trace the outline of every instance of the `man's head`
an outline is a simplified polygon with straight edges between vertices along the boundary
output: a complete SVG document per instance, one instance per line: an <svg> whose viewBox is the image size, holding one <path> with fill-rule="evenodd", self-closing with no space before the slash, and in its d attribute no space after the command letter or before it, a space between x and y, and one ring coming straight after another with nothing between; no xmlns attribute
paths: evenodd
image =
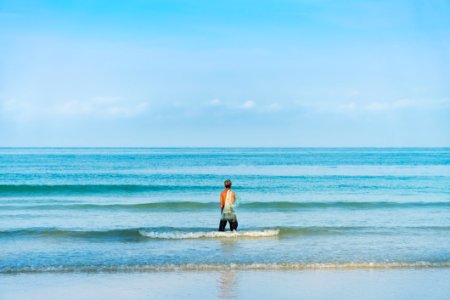
<svg viewBox="0 0 450 300"><path fill-rule="evenodd" d="M232 184L231 180L228 179L224 181L224 184L225 188L231 188Z"/></svg>

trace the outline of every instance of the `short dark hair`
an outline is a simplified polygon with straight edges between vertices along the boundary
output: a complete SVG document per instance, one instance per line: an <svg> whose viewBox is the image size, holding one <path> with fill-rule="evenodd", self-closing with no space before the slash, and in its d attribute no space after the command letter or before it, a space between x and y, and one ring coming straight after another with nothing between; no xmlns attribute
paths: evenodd
<svg viewBox="0 0 450 300"><path fill-rule="evenodd" d="M224 181L224 184L225 188L231 188L232 184L231 180L228 179Z"/></svg>

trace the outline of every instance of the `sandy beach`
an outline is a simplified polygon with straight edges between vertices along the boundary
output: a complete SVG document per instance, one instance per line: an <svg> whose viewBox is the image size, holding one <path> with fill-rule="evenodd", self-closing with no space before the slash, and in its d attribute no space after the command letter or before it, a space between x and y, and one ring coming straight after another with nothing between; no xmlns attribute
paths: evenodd
<svg viewBox="0 0 450 300"><path fill-rule="evenodd" d="M137 273L53 273L6 275L0 275L1 299L33 299L38 300L67 299L189 299L347 299L396 299L449 299L448 278L450 278L450 269L444 268L425 269L354 270L316 270L294 271L240 271L232 270L208 272L159 272Z"/></svg>

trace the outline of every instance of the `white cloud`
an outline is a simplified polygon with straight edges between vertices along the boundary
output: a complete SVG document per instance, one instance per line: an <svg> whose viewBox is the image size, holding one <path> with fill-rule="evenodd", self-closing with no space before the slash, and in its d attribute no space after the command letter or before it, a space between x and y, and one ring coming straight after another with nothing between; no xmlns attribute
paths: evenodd
<svg viewBox="0 0 450 300"><path fill-rule="evenodd" d="M20 101L16 99L6 99L0 102L0 113L2 113L11 118L13 118L21 120L29 118L34 112L34 107L31 102Z"/></svg>
<svg viewBox="0 0 450 300"><path fill-rule="evenodd" d="M357 108L357 104L354 102L346 102L348 103L343 103L338 105L337 110L340 112L352 112L356 110Z"/></svg>
<svg viewBox="0 0 450 300"><path fill-rule="evenodd" d="M397 111L411 109L435 110L436 109L450 109L450 99L446 98L436 99L405 99L401 99L390 101L366 101L362 100L356 101L324 101L296 102L299 106L317 111L317 112L354 114L361 113Z"/></svg>
<svg viewBox="0 0 450 300"><path fill-rule="evenodd" d="M269 104L257 105L255 101L249 100L243 102L235 101L224 101L218 98L215 98L206 103L208 106L217 107L219 106L225 109L230 110L246 110L265 113L279 111L284 109L284 105L283 105L278 102L273 102Z"/></svg>
<svg viewBox="0 0 450 300"><path fill-rule="evenodd" d="M85 114L92 113L96 110L95 109L92 103L86 101L72 100L73 101L68 101L54 107L50 108L50 111L57 114L64 114L68 115Z"/></svg>
<svg viewBox="0 0 450 300"><path fill-rule="evenodd" d="M364 109L371 111L379 111L386 110L390 109L390 107L387 103L377 102L372 102L364 106Z"/></svg>
<svg viewBox="0 0 450 300"><path fill-rule="evenodd" d="M256 107L256 103L254 101L248 100L249 101L245 101L242 105L241 108L246 109L252 109Z"/></svg>
<svg viewBox="0 0 450 300"><path fill-rule="evenodd" d="M400 99L393 101L386 101L372 102L368 104L363 106L362 108L369 111L389 111L405 109L431 109L444 108L449 106L450 102L448 99L425 100L421 99L422 100L414 99Z"/></svg>
<svg viewBox="0 0 450 300"><path fill-rule="evenodd" d="M266 106L265 106L263 110L268 112L272 112L279 111L283 109L283 106L280 104L276 102L274 103L272 103Z"/></svg>
<svg viewBox="0 0 450 300"><path fill-rule="evenodd" d="M224 101L218 98L214 98L208 102L208 106L212 106L215 107L220 106L224 108L224 109L237 110L251 110L255 108L256 108L256 104L253 100L248 100L243 102L235 101Z"/></svg>
<svg viewBox="0 0 450 300"><path fill-rule="evenodd" d="M29 119L35 117L62 116L77 116L90 115L106 117L131 117L142 113L148 109L148 102L142 102L126 101L118 97L113 97L98 96L87 99L81 100L71 100L60 103L50 103L43 105L30 101L21 101L14 99L10 99L2 101L0 107L1 112L5 113L10 117L17 119Z"/></svg>
<svg viewBox="0 0 450 300"><path fill-rule="evenodd" d="M222 104L222 101L220 99L216 98L214 99L213 99L208 103L212 106L218 106Z"/></svg>
<svg viewBox="0 0 450 300"><path fill-rule="evenodd" d="M286 107L278 102L266 103L257 105L255 101L251 100L243 101L237 101L239 100L231 101L233 100L224 101L218 98L215 98L207 102L207 106L212 107L218 107L222 108L226 110L237 111L235 110L247 111L257 113L266 113L277 112L283 110Z"/></svg>
<svg viewBox="0 0 450 300"><path fill-rule="evenodd" d="M68 101L56 106L49 108L52 113L68 115L81 115L92 114L110 117L130 117L144 112L148 107L148 102L142 102L136 103L128 101L125 101L118 97L113 97L97 96L90 99L79 101L81 100L76 100Z"/></svg>

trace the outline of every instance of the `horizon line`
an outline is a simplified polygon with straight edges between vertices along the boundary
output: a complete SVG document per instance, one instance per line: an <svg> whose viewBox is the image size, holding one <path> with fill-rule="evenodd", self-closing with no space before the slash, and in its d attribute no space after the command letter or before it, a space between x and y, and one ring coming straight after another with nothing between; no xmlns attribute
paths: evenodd
<svg viewBox="0 0 450 300"><path fill-rule="evenodd" d="M18 148L27 149L47 149L51 148L60 149L93 149L97 148L112 149L182 149L252 149L256 148L273 149L437 149L441 149L450 148L450 146L0 146L0 149L20 149Z"/></svg>

